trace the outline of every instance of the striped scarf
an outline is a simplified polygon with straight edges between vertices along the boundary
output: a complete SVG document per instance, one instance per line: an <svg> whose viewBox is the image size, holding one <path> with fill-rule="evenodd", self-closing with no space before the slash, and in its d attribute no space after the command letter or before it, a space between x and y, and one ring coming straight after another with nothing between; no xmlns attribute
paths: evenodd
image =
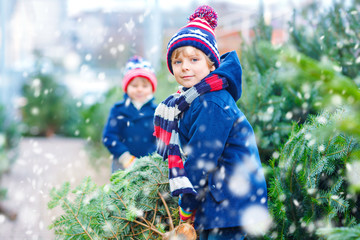
<svg viewBox="0 0 360 240"><path fill-rule="evenodd" d="M157 139L157 152L162 156L164 160L168 159L169 175L169 182L171 194L173 197L183 193L191 193L195 195L197 194L189 179L187 178L182 159L181 147L180 147L178 123L181 113L185 112L190 106L193 100L205 93L225 89L228 85L227 80L224 78L214 74L208 76L192 87L187 90L184 88L176 93L171 95L165 100L159 104L155 111L154 121L155 129L154 135Z"/></svg>

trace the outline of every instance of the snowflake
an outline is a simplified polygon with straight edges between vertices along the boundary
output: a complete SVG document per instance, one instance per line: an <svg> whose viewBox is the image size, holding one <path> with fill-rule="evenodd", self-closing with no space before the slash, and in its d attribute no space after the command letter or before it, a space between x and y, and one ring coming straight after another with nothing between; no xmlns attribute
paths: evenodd
<svg viewBox="0 0 360 240"><path fill-rule="evenodd" d="M106 78L106 74L104 72L100 72L98 75L98 79L101 80L105 80Z"/></svg>
<svg viewBox="0 0 360 240"><path fill-rule="evenodd" d="M287 112L285 116L286 118L286 119L290 120L293 116L293 113L289 111L290 112Z"/></svg>
<svg viewBox="0 0 360 240"><path fill-rule="evenodd" d="M6 141L5 136L4 134L0 134L0 148L4 146Z"/></svg>
<svg viewBox="0 0 360 240"><path fill-rule="evenodd" d="M341 96L337 95L333 95L335 96L332 96L331 101L334 105L341 105L342 104L342 100Z"/></svg>
<svg viewBox="0 0 360 240"><path fill-rule="evenodd" d="M318 148L319 152L324 152L325 148L325 147L322 143Z"/></svg>
<svg viewBox="0 0 360 240"><path fill-rule="evenodd" d="M275 159L279 158L280 154L276 151L277 152L273 152L272 157Z"/></svg>
<svg viewBox="0 0 360 240"><path fill-rule="evenodd" d="M130 34L131 34L135 26L135 24L132 18L131 18L129 22L127 23L125 23L125 27Z"/></svg>
<svg viewBox="0 0 360 240"><path fill-rule="evenodd" d="M35 115L39 115L40 110L38 109L40 108L34 107L32 108L31 109L31 114L37 116Z"/></svg>
<svg viewBox="0 0 360 240"><path fill-rule="evenodd" d="M90 54L86 54L85 59L87 61L91 61L92 57L92 55Z"/></svg>
<svg viewBox="0 0 360 240"><path fill-rule="evenodd" d="M245 209L244 213L242 217L242 222L245 223L244 228L249 234L256 235L260 235L267 231L270 227L272 220L268 213L267 209L263 206L259 205L253 205L246 209Z"/></svg>
<svg viewBox="0 0 360 240"><path fill-rule="evenodd" d="M317 118L318 123L323 125L327 123L327 119L325 117L321 116Z"/></svg>
<svg viewBox="0 0 360 240"><path fill-rule="evenodd" d="M350 183L354 185L360 185L360 161L357 161L346 165L347 171L348 169L347 175Z"/></svg>

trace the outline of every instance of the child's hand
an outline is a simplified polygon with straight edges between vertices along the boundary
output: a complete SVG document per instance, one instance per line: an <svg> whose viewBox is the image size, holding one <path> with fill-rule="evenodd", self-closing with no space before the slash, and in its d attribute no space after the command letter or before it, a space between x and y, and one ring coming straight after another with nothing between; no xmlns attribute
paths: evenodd
<svg viewBox="0 0 360 240"><path fill-rule="evenodd" d="M124 169L126 169L130 167L132 165L133 165L137 158L129 153L130 152L126 152L119 157L119 161L122 165Z"/></svg>
<svg viewBox="0 0 360 240"><path fill-rule="evenodd" d="M126 169L133 165L134 163L137 159L135 156L131 155L131 156L123 165L125 169Z"/></svg>

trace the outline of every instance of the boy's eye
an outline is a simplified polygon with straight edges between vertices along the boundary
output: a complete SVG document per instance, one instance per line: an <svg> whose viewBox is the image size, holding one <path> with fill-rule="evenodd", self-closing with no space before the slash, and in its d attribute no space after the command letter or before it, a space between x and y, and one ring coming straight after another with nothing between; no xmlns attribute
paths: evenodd
<svg viewBox="0 0 360 240"><path fill-rule="evenodd" d="M200 60L197 58L193 58L192 61L195 62Z"/></svg>
<svg viewBox="0 0 360 240"><path fill-rule="evenodd" d="M173 64L180 64L182 62L179 60L175 60L174 59Z"/></svg>

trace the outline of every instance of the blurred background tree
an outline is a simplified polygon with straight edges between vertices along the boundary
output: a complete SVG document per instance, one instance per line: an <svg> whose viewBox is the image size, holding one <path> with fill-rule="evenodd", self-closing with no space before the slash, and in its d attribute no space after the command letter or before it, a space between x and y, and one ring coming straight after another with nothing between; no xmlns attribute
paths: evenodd
<svg viewBox="0 0 360 240"><path fill-rule="evenodd" d="M333 4L327 9L323 9L318 1L313 1L308 7L294 11L293 19L290 23L290 31L291 43L301 52L314 59L319 60L323 57L326 57L339 66L343 74L354 80L360 75L360 34L359 29L360 27L359 0L351 0L349 1L333 1ZM360 84L358 79L357 85Z"/></svg>
<svg viewBox="0 0 360 240"><path fill-rule="evenodd" d="M42 57L38 55L38 61L33 72L29 76L22 87L22 94L25 100L25 104L21 109L23 128L22 130L24 135L37 136L51 136L57 134L73 137L79 135L77 128L80 121L81 102L75 100L71 95L67 87L63 84L61 84L56 74L51 71L44 71L44 67L42 64Z"/></svg>
<svg viewBox="0 0 360 240"><path fill-rule="evenodd" d="M272 35L272 26L265 24L263 9L260 5L257 24L253 30L255 34L253 41L249 44L243 44L242 48L241 59L243 70L243 93L238 103L239 107L246 115L254 129L257 140L261 158L266 163L286 140L291 131L294 121L300 124L304 123L308 115L317 113L315 105L319 98L317 88L312 87L308 84L303 84L301 79L294 79L291 72L284 72L284 67L279 60L279 56L288 45L276 46L271 43ZM284 78L293 79L293 86L283 81Z"/></svg>
<svg viewBox="0 0 360 240"><path fill-rule="evenodd" d="M84 106L81 112L81 121L78 128L79 130L79 136L87 140L86 149L90 158L90 161L93 166L97 166L106 164L110 164L107 160L111 157L109 152L104 146L102 142L102 132L107 120L108 115L111 108L114 103L121 100L123 92L120 87L115 86L106 92L103 97L100 101L88 106Z"/></svg>
<svg viewBox="0 0 360 240"><path fill-rule="evenodd" d="M19 151L18 146L20 139L20 132L18 126L19 123L10 116L6 114L5 107L0 104L0 184L1 182L2 176L6 173L10 171L11 167L15 162L17 158ZM2 207L1 201L5 199L7 190L6 188L0 188L0 214L3 214L13 220L16 216L16 214Z"/></svg>

